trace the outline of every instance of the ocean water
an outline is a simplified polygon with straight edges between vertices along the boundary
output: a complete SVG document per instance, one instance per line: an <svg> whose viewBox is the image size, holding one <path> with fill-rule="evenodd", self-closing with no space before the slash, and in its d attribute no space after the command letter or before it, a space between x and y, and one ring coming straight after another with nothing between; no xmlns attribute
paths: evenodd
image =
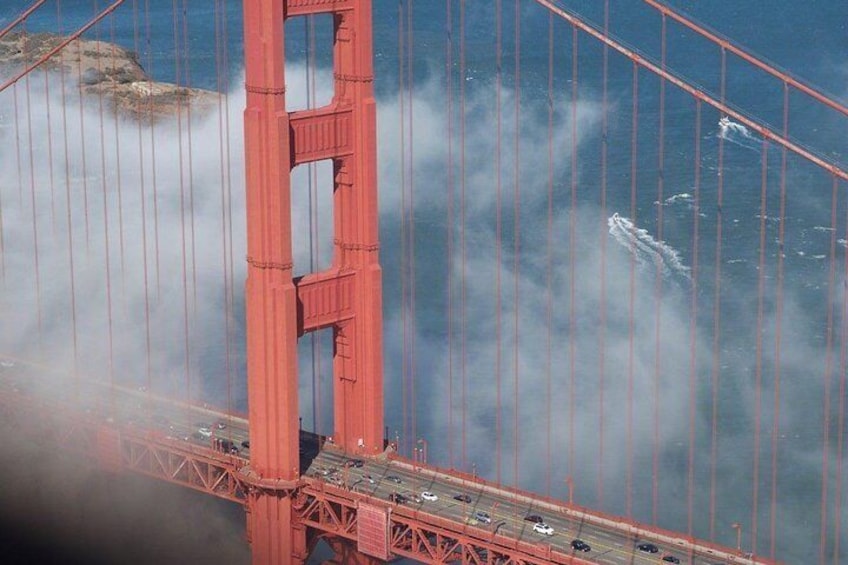
<svg viewBox="0 0 848 565"><path fill-rule="evenodd" d="M612 51L605 51L588 35L574 31L532 2L504 2L500 19L492 2L375 1L375 85L378 101L387 425L410 456L417 438L428 439L430 461L565 499L567 476L573 480L576 502L733 546L736 522L743 524L743 546L790 563L818 562L822 528L829 562L845 561L843 448L838 443L846 232L845 182L781 149L750 127L691 97ZM138 1L128 3L85 35L132 48L152 78L229 93L215 120L155 128L142 143L137 126L107 118L105 130L120 141L121 167L160 146L158 165L137 166L158 181L162 208L138 227L137 210L150 194L104 205L127 213L127 266L120 251L122 294L115 298L113 361L97 356L92 365L148 366L146 370L120 371L120 379L139 384L152 373L159 389L244 412L242 260L244 254L241 137L242 32L239 2ZM848 5L830 1L760 2L669 2L732 40L845 104ZM794 93L785 98L782 83L729 55L722 82L721 52L669 20L665 43L666 67L728 105L762 126L781 132L787 103L789 132L799 147L845 168L845 118ZM24 271L20 288L6 279L5 307L33 332L32 307L29 206L20 187L50 184L13 151L57 119L57 107L33 85L33 101L24 103L24 87L3 94L3 223L7 272ZM293 22L287 27L292 97L302 106L329 99L329 18ZM295 197L299 272L327 265L330 239L326 167L297 172L302 193ZM302 345L302 415L307 425L322 433L332 429L329 336ZM640 2L610 1L609 32L619 41L658 63L663 53L662 19ZM103 332L102 261L78 232L69 238L85 259L76 293L100 297L79 316L92 337ZM50 4L27 20L26 29L70 32L90 19L96 3L81 0ZM109 136L93 142L88 167L71 171L97 194L117 163L111 153L100 166L98 149L116 145ZM64 261L63 222L40 212L42 254ZM559 1L602 29L605 2ZM158 305L150 315L158 336L144 338L138 314L145 298ZM162 264L135 246L139 235L162 241ZM43 304L45 319L66 319L67 296ZM11 1L0 6L0 28L29 3ZM26 124L24 108L54 111L33 130ZM197 187L193 217L180 210L185 186ZM97 118L79 126L86 143L99 136ZM6 333L1 344L15 347L26 332ZM76 203L73 215L88 222L89 206ZM103 255L119 263L114 236ZM315 38L314 67L307 65L309 37ZM69 338L58 322L49 341ZM89 353L99 346L95 337L77 346ZM92 232L104 218L91 206ZM53 285L63 289L66 276L58 268ZM193 284L182 282L190 262ZM499 19L502 49L497 58Z"/></svg>

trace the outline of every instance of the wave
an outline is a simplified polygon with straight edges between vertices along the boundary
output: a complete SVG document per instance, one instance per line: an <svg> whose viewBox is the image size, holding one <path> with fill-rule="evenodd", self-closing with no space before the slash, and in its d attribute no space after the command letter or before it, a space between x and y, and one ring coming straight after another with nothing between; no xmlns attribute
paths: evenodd
<svg viewBox="0 0 848 565"><path fill-rule="evenodd" d="M718 136L726 141L747 149L760 153L761 151L761 143L759 139L751 134L750 130L742 124L735 122L724 116L718 121L719 129Z"/></svg>
<svg viewBox="0 0 848 565"><path fill-rule="evenodd" d="M688 193L680 193L674 195L667 198L663 201L663 205L672 205L681 202L686 203L691 205L694 201L693 195ZM658 204L658 201L655 201L655 204Z"/></svg>
<svg viewBox="0 0 848 565"><path fill-rule="evenodd" d="M661 267L664 276L680 276L690 279L690 269L683 264L676 250L662 241L655 240L645 229L639 228L629 219L621 216L616 212L608 220L609 232L618 243L631 252L638 263L642 265L652 265Z"/></svg>

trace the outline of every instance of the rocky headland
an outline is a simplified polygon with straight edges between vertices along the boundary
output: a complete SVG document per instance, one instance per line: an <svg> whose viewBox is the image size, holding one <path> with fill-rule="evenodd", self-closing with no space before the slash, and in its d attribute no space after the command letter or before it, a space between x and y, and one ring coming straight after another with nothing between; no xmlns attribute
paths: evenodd
<svg viewBox="0 0 848 565"><path fill-rule="evenodd" d="M124 115L147 121L157 121L188 110L203 112L218 104L220 94L216 92L151 80L141 65L135 53L111 43L93 40L78 39L72 41L40 66L40 70L65 74L67 90L76 89L85 97L100 96L112 110ZM68 37L49 33L12 32L0 38L0 69L7 78L44 57L64 41Z"/></svg>

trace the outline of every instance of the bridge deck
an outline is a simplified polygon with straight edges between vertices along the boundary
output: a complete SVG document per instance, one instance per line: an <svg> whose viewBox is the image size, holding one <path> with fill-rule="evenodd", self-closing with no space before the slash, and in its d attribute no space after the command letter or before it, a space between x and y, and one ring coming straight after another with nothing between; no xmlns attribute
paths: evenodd
<svg viewBox="0 0 848 565"><path fill-rule="evenodd" d="M477 478L423 466L392 454L390 449L380 458L354 459L312 434L302 434L301 463L303 478L314 489L338 490L361 502L389 508L391 513L429 523L453 523L452 530L473 539L523 542L592 563L615 564L664 563L663 556L673 556L689 564L767 563L771 561L741 555L732 550L695 540L673 532L648 527L578 507L537 498L532 493L507 490ZM192 405L153 395L146 391L82 380L45 386L50 375L43 367L7 358L0 360L0 401L22 402L28 399L55 409L53 415L74 412L91 426L113 430L123 438L132 438L175 454L186 454L211 462L212 466L238 477L238 471L250 462L248 419L202 406ZM534 530L534 523L525 517L538 515L554 530L550 536ZM235 487L208 492L237 501ZM572 540L580 539L592 548L587 552L573 551ZM642 552L637 547L644 543L655 545L657 553ZM184 475L162 473L164 478L178 483ZM203 490L213 480L187 485ZM434 494L438 500L424 500L422 492ZM490 523L477 515L478 511L489 515ZM156 474L143 468L131 470Z"/></svg>

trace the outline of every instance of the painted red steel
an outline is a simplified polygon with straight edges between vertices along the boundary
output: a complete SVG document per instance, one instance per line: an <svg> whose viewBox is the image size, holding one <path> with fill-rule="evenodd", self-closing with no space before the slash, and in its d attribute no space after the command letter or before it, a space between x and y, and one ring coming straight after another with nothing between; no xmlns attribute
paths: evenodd
<svg viewBox="0 0 848 565"><path fill-rule="evenodd" d="M393 556L409 557L424 563L493 563L540 564L549 563L573 564L591 563L570 555L554 551L549 545L519 541L500 535L488 534L484 538L450 520L420 513L408 508L396 506L387 512L389 533L389 553ZM311 527L345 539L356 540L358 525L358 508L365 496L345 489L332 486L317 479L307 479L311 482L302 490L301 497L303 501L299 513L301 521Z"/></svg>
<svg viewBox="0 0 848 565"><path fill-rule="evenodd" d="M239 457L219 453L210 448L205 448L153 431L131 425L121 426L93 415L83 415L75 408L42 403L23 395L8 396L0 395L0 414L41 444L51 446L89 461L96 467L111 472L129 471L188 487L220 498L244 504L247 488L240 470L248 461Z"/></svg>
<svg viewBox="0 0 848 565"><path fill-rule="evenodd" d="M321 478L305 477L290 489L287 482L258 478L244 458L223 453L132 424L122 424L90 414L82 415L75 407L46 404L27 395L0 395L0 419L36 438L40 444L53 446L82 457L94 466L104 467L103 442L109 442L106 470L134 472L194 489L245 506L248 538L255 550L258 543L272 543L268 528L256 527L256 520L272 510L281 510L286 513L273 515L275 527L290 529L277 538L278 543L301 543L271 548L284 556L282 563L305 561L319 536L337 550L337 562L374 563L368 556L383 560L403 556L427 563L591 563L538 542L520 541L508 536L468 527L465 523L433 515L326 482ZM654 528L648 529L618 517L569 506L567 511L580 519L636 536L647 535L676 546L680 540L679 534ZM482 487L508 492L517 499L561 506L559 502L521 491L505 489L471 476L441 470L398 458L396 464L425 470L430 473L448 474L472 490ZM710 549L729 562L769 564L773 561L740 559L726 548L692 540L702 551Z"/></svg>
<svg viewBox="0 0 848 565"><path fill-rule="evenodd" d="M254 563L304 563L317 538L324 538L338 554L337 562L363 562L402 556L432 563L585 563L576 557L556 552L549 545L523 542L497 534L476 535L463 524L394 505L316 479L300 477L297 337L321 328L334 329L334 443L350 454L373 456L383 451L382 315L376 180L376 110L373 92L371 5L369 0L253 0L244 4L246 86L245 133L248 243L246 296L248 385L251 444L251 462L136 427L73 413L15 397L0 399L0 418L18 419L33 411L41 416L24 428L66 450L83 453L90 461L110 471L129 470L185 486L245 505ZM333 160L334 252L330 269L293 278L291 203L291 170L298 165L326 159ZM284 24L288 18L320 13L333 13L335 94L327 107L295 112L286 111ZM848 174L814 156L783 135L758 124L650 62L546 0L536 1L574 25L603 43L687 93L747 125L759 133L845 179ZM644 1L760 68L771 69L652 1ZM593 512L595 522L612 522L636 532L641 526ZM778 73L780 79L818 100L817 95L790 77ZM29 68L0 87L0 91L33 69ZM448 471L455 478L464 479L460 472ZM103 15L122 3L118 0Z"/></svg>
<svg viewBox="0 0 848 565"><path fill-rule="evenodd" d="M365 456L380 454L383 446L383 415L381 271L378 260L376 169L376 112L373 91L371 3L333 0L259 0L244 3L246 87L245 134L248 241L248 272L246 290L248 390L249 415L251 422L251 467L243 479L254 486L248 496L254 563L302 562L308 555L305 526L292 515L292 501L299 483L297 338L305 332L332 326L334 334L334 440L343 450ZM324 272L293 279L291 204L291 169L297 165L323 159L333 160L334 252L331 268ZM284 25L286 18L319 13L333 13L335 95L327 107L297 112L286 111Z"/></svg>
<svg viewBox="0 0 848 565"><path fill-rule="evenodd" d="M360 552L375 557L384 561L388 561L390 557L388 545L388 529L389 517L387 508L361 502L358 507L357 512L358 525L357 532L357 547Z"/></svg>

